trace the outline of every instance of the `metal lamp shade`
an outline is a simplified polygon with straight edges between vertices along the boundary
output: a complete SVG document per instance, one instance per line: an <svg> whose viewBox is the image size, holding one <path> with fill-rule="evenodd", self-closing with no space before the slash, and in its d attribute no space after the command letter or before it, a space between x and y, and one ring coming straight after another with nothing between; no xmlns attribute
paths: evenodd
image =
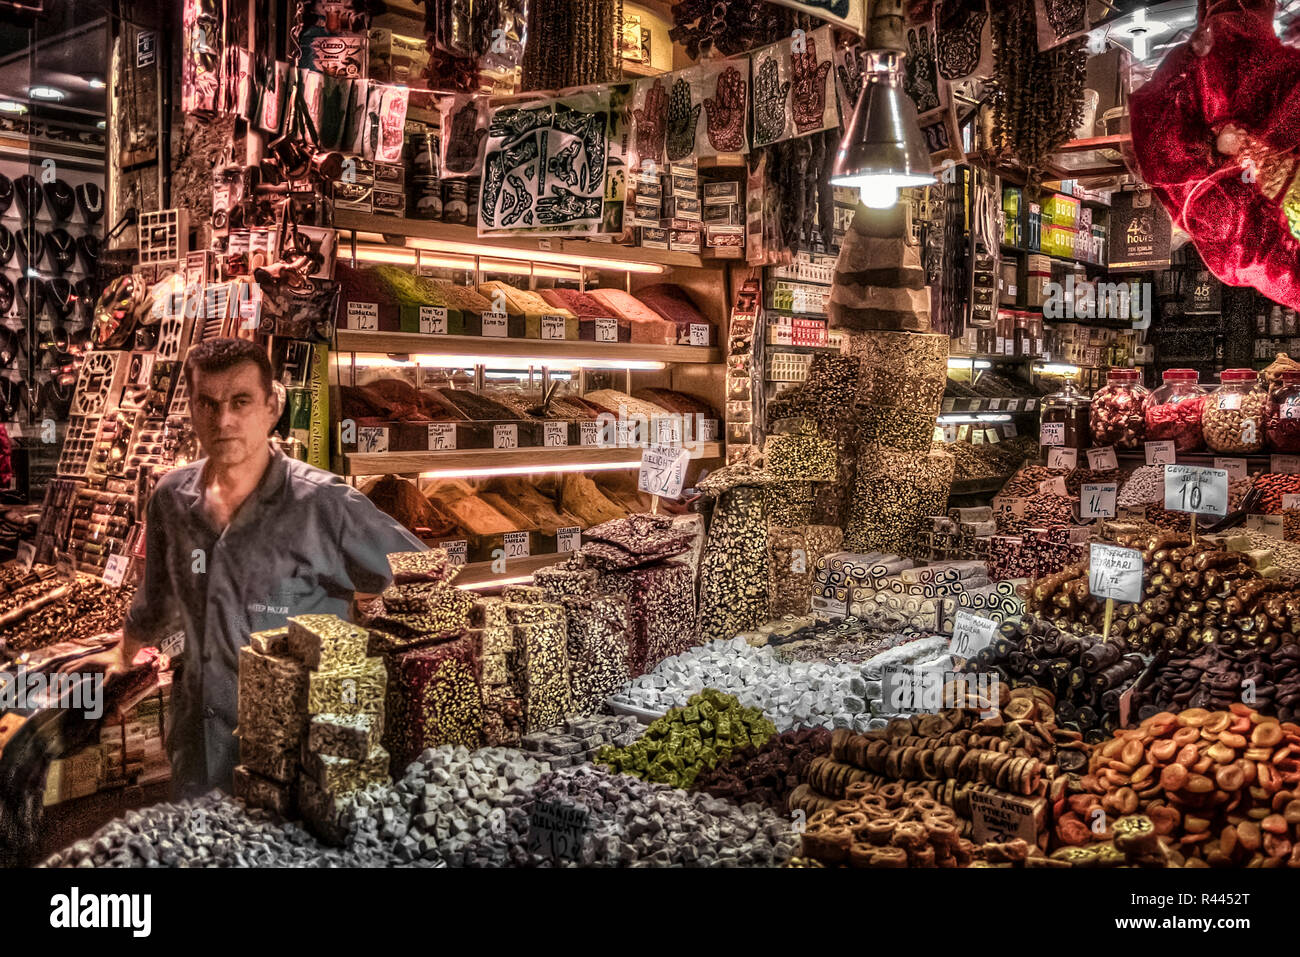
<svg viewBox="0 0 1300 957"><path fill-rule="evenodd" d="M864 71L862 92L837 154L831 177L832 184L840 186L860 186L886 181L894 187L918 186L935 182L914 104L904 89L900 55L893 51L874 51L868 54L868 62Z"/></svg>

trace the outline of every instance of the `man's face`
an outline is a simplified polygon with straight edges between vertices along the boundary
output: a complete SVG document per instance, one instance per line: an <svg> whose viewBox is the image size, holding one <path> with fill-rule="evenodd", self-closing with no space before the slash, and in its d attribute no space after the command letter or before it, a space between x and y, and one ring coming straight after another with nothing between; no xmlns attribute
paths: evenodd
<svg viewBox="0 0 1300 957"><path fill-rule="evenodd" d="M193 423L205 454L213 463L229 467L249 460L266 445L268 436L277 418L274 394L265 391L257 365L250 362L243 362L227 370L210 373L195 369L191 403Z"/></svg>

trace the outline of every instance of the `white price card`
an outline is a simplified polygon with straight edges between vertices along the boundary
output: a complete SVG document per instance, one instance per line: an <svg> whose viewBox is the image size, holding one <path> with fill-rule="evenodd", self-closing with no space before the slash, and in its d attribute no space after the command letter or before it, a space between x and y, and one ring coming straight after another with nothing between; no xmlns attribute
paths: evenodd
<svg viewBox="0 0 1300 957"><path fill-rule="evenodd" d="M969 794L969 804L972 822L972 833L976 842L1005 842L1020 839L1032 844L1038 840L1038 828L1035 805L1031 799L996 791L983 791L977 792L972 790Z"/></svg>
<svg viewBox="0 0 1300 957"><path fill-rule="evenodd" d="M936 713L941 710L944 670L934 667L919 667L908 665L885 665L882 669L882 692L884 708L890 712L903 714Z"/></svg>
<svg viewBox="0 0 1300 957"><path fill-rule="evenodd" d="M1096 471L1111 471L1118 469L1118 464L1115 450L1113 446L1107 446L1087 450L1087 457L1090 469Z"/></svg>
<svg viewBox="0 0 1300 957"><path fill-rule="evenodd" d="M17 548L17 560L21 569L25 573L30 571L34 563L36 555L36 548L33 542L21 542Z"/></svg>
<svg viewBox="0 0 1300 957"><path fill-rule="evenodd" d="M561 316L543 316L541 319L541 338L544 340L561 340L565 339L565 319Z"/></svg>
<svg viewBox="0 0 1300 957"><path fill-rule="evenodd" d="M686 469L691 456L688 449L658 446L648 446L643 449L637 488L652 495L673 499L680 496L685 480Z"/></svg>
<svg viewBox="0 0 1300 957"><path fill-rule="evenodd" d="M1228 512L1228 473L1224 470L1177 464L1165 466L1165 509L1219 516L1226 516Z"/></svg>
<svg viewBox="0 0 1300 957"><path fill-rule="evenodd" d="M965 659L971 658L981 650L991 644L997 636L999 624L993 620L975 615L960 609L955 616L952 638L948 650L951 655Z"/></svg>
<svg viewBox="0 0 1300 957"><path fill-rule="evenodd" d="M530 553L529 546L529 533L524 531L504 533L505 556L507 560L512 559L528 557Z"/></svg>
<svg viewBox="0 0 1300 957"><path fill-rule="evenodd" d="M1003 400L999 398L994 398L989 401L989 410L1001 410Z"/></svg>
<svg viewBox="0 0 1300 957"><path fill-rule="evenodd" d="M1282 506L1283 510L1290 509L1300 508L1300 494L1284 494L1282 498Z"/></svg>
<svg viewBox="0 0 1300 957"><path fill-rule="evenodd" d="M447 551L449 563L452 565L459 566L467 563L468 545L467 540L455 540L438 543L440 547Z"/></svg>
<svg viewBox="0 0 1300 957"><path fill-rule="evenodd" d="M1291 474L1300 472L1300 456L1292 455L1272 455L1270 458L1270 471L1276 473Z"/></svg>
<svg viewBox="0 0 1300 957"><path fill-rule="evenodd" d="M595 321L595 341L600 342L618 342L618 321L614 318L597 318Z"/></svg>
<svg viewBox="0 0 1300 957"><path fill-rule="evenodd" d="M583 446L596 446L600 444L601 428L599 423L594 421L584 421L580 423L580 444Z"/></svg>
<svg viewBox="0 0 1300 957"><path fill-rule="evenodd" d="M1055 469L1073 469L1077 467L1077 461L1078 453L1076 449L1068 448L1053 447L1048 450L1047 467Z"/></svg>
<svg viewBox="0 0 1300 957"><path fill-rule="evenodd" d="M1017 436L1018 432L1016 424L1013 422L1008 422L1003 427L1007 438L1013 438Z"/></svg>
<svg viewBox="0 0 1300 957"><path fill-rule="evenodd" d="M114 588L120 588L129 565L129 557L119 554L113 554L108 556L104 572L102 577L106 584Z"/></svg>
<svg viewBox="0 0 1300 957"><path fill-rule="evenodd" d="M654 422L657 443L661 445L680 445L682 441L681 420L676 416L656 418Z"/></svg>
<svg viewBox="0 0 1300 957"><path fill-rule="evenodd" d="M581 544L581 527L575 526L573 527L565 527L557 529L557 549L558 553L564 553L577 551Z"/></svg>
<svg viewBox="0 0 1300 957"><path fill-rule="evenodd" d="M1089 586L1091 594L1100 599L1114 599L1119 602L1136 603L1142 600L1143 580L1143 559L1141 551L1098 543L1091 543L1090 550Z"/></svg>
<svg viewBox="0 0 1300 957"><path fill-rule="evenodd" d="M1042 423L1040 441L1043 446L1063 446L1065 439L1065 423L1059 422L1053 422L1049 423Z"/></svg>
<svg viewBox="0 0 1300 957"><path fill-rule="evenodd" d="M504 338L508 336L508 317L506 313L498 312L484 312L482 316L482 336Z"/></svg>
<svg viewBox="0 0 1300 957"><path fill-rule="evenodd" d="M1174 464L1176 460L1175 443L1171 440L1158 440L1145 442L1145 459L1147 465L1163 465Z"/></svg>
<svg viewBox="0 0 1300 957"><path fill-rule="evenodd" d="M548 801L538 800L531 803L529 811L528 853L546 857L553 861L566 860L580 860L588 835L592 832L589 810L583 806L560 801Z"/></svg>
<svg viewBox="0 0 1300 957"><path fill-rule="evenodd" d="M545 422L544 427L544 447L566 447L568 443L568 422Z"/></svg>
<svg viewBox="0 0 1300 957"><path fill-rule="evenodd" d="M453 450L457 449L456 436L456 423L430 423L427 428L427 449L431 451L440 451Z"/></svg>
<svg viewBox="0 0 1300 957"><path fill-rule="evenodd" d="M161 654L173 659L184 651L186 640L186 636L184 630L172 633L159 641L158 646L158 650Z"/></svg>
<svg viewBox="0 0 1300 957"><path fill-rule="evenodd" d="M703 442L713 442L718 440L720 433L719 420L713 419L705 419L701 418L699 420L699 440Z"/></svg>
<svg viewBox="0 0 1300 957"><path fill-rule="evenodd" d="M970 439L971 444L984 444L986 437L984 429L977 429L972 431Z"/></svg>
<svg viewBox="0 0 1300 957"><path fill-rule="evenodd" d="M358 452L365 453L386 453L389 449L389 431L387 427L363 426L358 429L357 446Z"/></svg>
<svg viewBox="0 0 1300 957"><path fill-rule="evenodd" d="M444 335L448 334L448 307L434 306L420 306L418 315L419 329L420 333Z"/></svg>
<svg viewBox="0 0 1300 957"><path fill-rule="evenodd" d="M689 327L689 344L692 346L709 346L709 328L708 324L691 323Z"/></svg>
<svg viewBox="0 0 1300 957"><path fill-rule="evenodd" d="M349 301L346 310L347 329L361 331L378 331L378 303Z"/></svg>
<svg viewBox="0 0 1300 957"><path fill-rule="evenodd" d="M1300 418L1300 395L1291 395L1286 398L1282 405L1280 413L1281 418L1290 420Z"/></svg>
<svg viewBox="0 0 1300 957"><path fill-rule="evenodd" d="M518 426L514 424L495 425L493 431L494 449L518 449Z"/></svg>
<svg viewBox="0 0 1300 957"><path fill-rule="evenodd" d="M1043 481L1039 483L1039 491L1043 494L1052 494L1060 496L1064 496L1068 494L1064 478L1060 476L1056 476L1051 479Z"/></svg>
<svg viewBox="0 0 1300 957"><path fill-rule="evenodd" d="M1116 507L1117 483L1088 483L1082 485L1080 499L1080 514L1082 519L1105 518L1114 518L1116 513Z"/></svg>
<svg viewBox="0 0 1300 957"><path fill-rule="evenodd" d="M1227 472L1230 481L1247 478L1247 460L1243 458L1225 457L1215 457L1213 461L1213 467Z"/></svg>

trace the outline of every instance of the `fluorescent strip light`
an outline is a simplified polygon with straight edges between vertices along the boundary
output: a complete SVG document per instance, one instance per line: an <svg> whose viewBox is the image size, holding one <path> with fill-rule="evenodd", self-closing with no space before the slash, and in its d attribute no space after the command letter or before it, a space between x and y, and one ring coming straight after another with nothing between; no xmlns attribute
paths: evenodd
<svg viewBox="0 0 1300 957"><path fill-rule="evenodd" d="M984 422L1010 422L1012 417L1008 414L991 413L975 414L941 414L936 420L939 425Z"/></svg>
<svg viewBox="0 0 1300 957"><path fill-rule="evenodd" d="M987 369L991 368L991 363L986 360L973 360L968 357L950 356L947 361L948 368L960 370L979 369Z"/></svg>
<svg viewBox="0 0 1300 957"><path fill-rule="evenodd" d="M640 458L631 461L573 464L506 466L470 468L453 468L419 473L419 478L434 480L454 478L469 478L577 472L608 471L640 469Z"/></svg>
<svg viewBox="0 0 1300 957"><path fill-rule="evenodd" d="M993 413L977 414L977 421L986 422L1008 422L1012 420L1010 414Z"/></svg>
<svg viewBox="0 0 1300 957"><path fill-rule="evenodd" d="M383 356L361 359L367 353L358 353L357 365L375 368L406 368L415 363L424 366L439 368L472 368L478 364L494 369L516 369L525 371L530 367L545 367L559 371L573 371L581 369L603 369L645 371L662 371L668 366L665 362L653 360L613 359L592 359L569 357L533 357L420 354L411 356L406 360L393 359Z"/></svg>
<svg viewBox="0 0 1300 957"><path fill-rule="evenodd" d="M639 262L593 256L553 252L545 250L519 250L489 245L469 244L422 238L408 239L408 245L415 248L462 255L466 254L505 259L548 263L643 274L660 274L667 271L667 267L661 263Z"/></svg>
<svg viewBox="0 0 1300 957"><path fill-rule="evenodd" d="M381 263L467 271L475 270L475 263L472 257L459 258L442 256L418 255L413 251L398 247L358 244L355 258L359 262ZM482 272L492 272L513 275L535 276L576 282L580 280L582 274L577 270L554 266L526 264L511 260L483 258L478 262Z"/></svg>
<svg viewBox="0 0 1300 957"><path fill-rule="evenodd" d="M466 590L471 590L500 587L502 586L526 583L533 581L533 575L525 575L491 580L469 584L458 584L457 587ZM556 558L557 562L563 560L557 552Z"/></svg>
<svg viewBox="0 0 1300 957"><path fill-rule="evenodd" d="M1039 374L1048 374L1073 376L1078 374L1079 368L1075 365L1056 363L1047 363L1035 367L1034 371Z"/></svg>

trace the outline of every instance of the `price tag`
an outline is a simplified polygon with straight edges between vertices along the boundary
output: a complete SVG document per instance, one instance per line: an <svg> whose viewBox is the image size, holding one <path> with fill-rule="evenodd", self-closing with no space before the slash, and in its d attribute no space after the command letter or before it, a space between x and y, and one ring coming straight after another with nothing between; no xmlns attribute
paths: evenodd
<svg viewBox="0 0 1300 957"><path fill-rule="evenodd" d="M564 422L545 422L544 427L544 447L566 447L568 443L568 424Z"/></svg>
<svg viewBox="0 0 1300 957"><path fill-rule="evenodd" d="M1013 422L1009 422L1004 425L1006 438L1012 438L1018 435L1017 425Z"/></svg>
<svg viewBox="0 0 1300 957"><path fill-rule="evenodd" d="M1084 526L1075 526L1070 528L1068 539L1069 544L1074 545L1086 544L1090 537L1092 529Z"/></svg>
<svg viewBox="0 0 1300 957"><path fill-rule="evenodd" d="M167 636L158 643L158 651L163 655L173 658L179 655L184 651L186 635L183 631L178 631Z"/></svg>
<svg viewBox="0 0 1300 957"><path fill-rule="evenodd" d="M543 316L541 319L541 338L544 340L561 340L565 339L565 319L561 316Z"/></svg>
<svg viewBox="0 0 1300 957"><path fill-rule="evenodd" d="M600 435L601 431L599 422L593 421L584 421L580 423L580 444L583 446L597 446L600 441Z"/></svg>
<svg viewBox="0 0 1300 957"><path fill-rule="evenodd" d="M1043 446L1063 446L1065 439L1065 423L1057 422L1046 422L1041 424L1041 434L1040 441Z"/></svg>
<svg viewBox="0 0 1300 957"><path fill-rule="evenodd" d="M1018 497L1005 498L995 499L994 506L998 513L1004 516L1010 516L1023 517L1028 499Z"/></svg>
<svg viewBox="0 0 1300 957"><path fill-rule="evenodd" d="M963 610L956 611L952 638L948 649L950 654L965 659L973 658L978 652L992 643L996 637L999 625L994 620L977 616Z"/></svg>
<svg viewBox="0 0 1300 957"><path fill-rule="evenodd" d="M990 428L986 430L987 437L987 441L992 444L1000 443L1001 437L997 429L998 428Z"/></svg>
<svg viewBox="0 0 1300 957"><path fill-rule="evenodd" d="M591 831L589 810L580 805L571 805L565 801L533 801L529 811L528 851L554 860L579 860L584 844Z"/></svg>
<svg viewBox="0 0 1300 957"><path fill-rule="evenodd" d="M1138 681L1135 679L1121 695L1119 701L1119 723L1122 728L1128 726L1132 707L1132 700Z"/></svg>
<svg viewBox="0 0 1300 957"><path fill-rule="evenodd" d="M362 426L358 430L357 448L360 453L386 453L389 448L389 431L387 427Z"/></svg>
<svg viewBox="0 0 1300 957"><path fill-rule="evenodd" d="M944 671L935 667L921 668L908 665L885 665L882 669L882 683L883 705L886 710L900 714L935 713L941 710L942 688Z"/></svg>
<svg viewBox="0 0 1300 957"><path fill-rule="evenodd" d="M964 441L968 439L970 434L971 429L969 424L963 424L958 426L957 437L957 441Z"/></svg>
<svg viewBox="0 0 1300 957"><path fill-rule="evenodd" d="M699 440L703 442L709 442L718 441L720 432L719 421L714 419L699 419Z"/></svg>
<svg viewBox="0 0 1300 957"><path fill-rule="evenodd" d="M618 342L618 323L616 318L599 318L595 320L595 341L600 342Z"/></svg>
<svg viewBox="0 0 1300 957"><path fill-rule="evenodd" d="M983 444L985 440L985 430L981 429L972 431L970 440L972 445L977 444Z"/></svg>
<svg viewBox="0 0 1300 957"><path fill-rule="evenodd" d="M1019 399L1008 399L1006 406L1007 410L1013 412L1020 410L1021 400Z"/></svg>
<svg viewBox="0 0 1300 957"><path fill-rule="evenodd" d="M989 410L1000 410L1002 406L1003 400L999 398L994 398L989 401Z"/></svg>
<svg viewBox="0 0 1300 957"><path fill-rule="evenodd" d="M71 554L62 552L56 550L55 555L55 564L56 572L61 576L69 578L75 577L76 569L76 563Z"/></svg>
<svg viewBox="0 0 1300 957"><path fill-rule="evenodd" d="M1053 447L1048 450L1047 467L1055 469L1073 469L1077 467L1077 449Z"/></svg>
<svg viewBox="0 0 1300 957"><path fill-rule="evenodd" d="M649 494L672 499L679 497L684 483L686 470L690 457L689 451L685 449L659 446L648 446L643 449L638 482L638 489Z"/></svg>
<svg viewBox="0 0 1300 957"><path fill-rule="evenodd" d="M655 419L656 442L661 445L681 445L682 439L681 421L675 416L670 417L662 417Z"/></svg>
<svg viewBox="0 0 1300 957"><path fill-rule="evenodd" d="M1060 476L1056 476L1051 479L1040 482L1039 487L1040 492L1044 494L1051 494L1060 496L1064 496L1068 494L1066 487L1064 478Z"/></svg>
<svg viewBox="0 0 1300 957"><path fill-rule="evenodd" d="M348 301L346 310L347 328L358 331L378 331L378 303Z"/></svg>
<svg viewBox="0 0 1300 957"><path fill-rule="evenodd" d="M1118 469L1116 453L1113 445L1087 450L1087 457L1090 469L1096 471L1109 471Z"/></svg>
<svg viewBox="0 0 1300 957"><path fill-rule="evenodd" d="M106 584L114 588L120 588L126 572L129 566L129 560L126 555L116 554L108 556L104 572L102 577Z"/></svg>
<svg viewBox="0 0 1300 957"><path fill-rule="evenodd" d="M1091 543L1090 550L1089 586L1091 594L1100 599L1112 598L1120 602L1133 603L1140 602L1142 598L1143 559L1141 551L1098 543Z"/></svg>
<svg viewBox="0 0 1300 957"><path fill-rule="evenodd" d="M1080 513L1082 519L1103 518L1113 518L1116 513L1116 505L1117 483L1087 483L1082 486L1080 500Z"/></svg>
<svg viewBox="0 0 1300 957"><path fill-rule="evenodd" d="M1038 824L1036 820L1035 802L1031 799L996 791L970 791L969 798L974 840L979 843L992 842L1005 842L1021 838L1032 845L1038 838Z"/></svg>
<svg viewBox="0 0 1300 957"><path fill-rule="evenodd" d="M1282 498L1282 509L1289 509L1300 508L1300 494L1285 494Z"/></svg>
<svg viewBox="0 0 1300 957"><path fill-rule="evenodd" d="M947 397L942 400L941 407L941 411L948 414L954 410L955 403L955 399L951 397Z"/></svg>
<svg viewBox="0 0 1300 957"><path fill-rule="evenodd" d="M504 533L505 556L507 560L518 558L528 557L530 553L529 548L529 533L525 531Z"/></svg>
<svg viewBox="0 0 1300 957"><path fill-rule="evenodd" d="M1247 478L1247 460L1243 458L1223 457L1215 457L1213 461L1213 467L1227 472L1230 481Z"/></svg>
<svg viewBox="0 0 1300 957"><path fill-rule="evenodd" d="M26 573L30 571L35 561L36 553L36 548L33 542L21 542L17 548L17 560L22 571Z"/></svg>
<svg viewBox="0 0 1300 957"><path fill-rule="evenodd" d="M493 435L494 449L518 449L518 426L514 424L495 425Z"/></svg>
<svg viewBox="0 0 1300 957"><path fill-rule="evenodd" d="M1286 419L1295 419L1300 418L1300 395L1292 395L1287 397L1282 406L1281 411L1281 418Z"/></svg>
<svg viewBox="0 0 1300 957"><path fill-rule="evenodd" d="M439 547L447 551L449 564L459 566L467 563L467 540L456 540L439 543Z"/></svg>
<svg viewBox="0 0 1300 957"><path fill-rule="evenodd" d="M455 423L430 423L427 428L428 441L427 446L428 450L433 451L455 450L457 447Z"/></svg>
<svg viewBox="0 0 1300 957"><path fill-rule="evenodd" d="M482 336L503 338L508 336L508 317L506 313L496 312L487 312L482 314Z"/></svg>
<svg viewBox="0 0 1300 957"><path fill-rule="evenodd" d="M1239 410L1242 405L1242 395L1239 393L1224 393L1217 396L1217 410Z"/></svg>
<svg viewBox="0 0 1300 957"><path fill-rule="evenodd" d="M448 308L439 306L420 306L418 317L420 334L434 334L443 335L448 334Z"/></svg>
<svg viewBox="0 0 1300 957"><path fill-rule="evenodd" d="M1292 474L1300 471L1300 456L1292 455L1272 455L1270 458L1270 471L1276 473Z"/></svg>
<svg viewBox="0 0 1300 957"><path fill-rule="evenodd" d="M580 526L557 528L557 549L558 553L564 553L577 551L581 544L581 531Z"/></svg>
<svg viewBox="0 0 1300 957"><path fill-rule="evenodd" d="M1174 464L1176 460L1175 451L1175 443L1171 440L1159 440L1145 442L1145 459L1147 465L1163 465Z"/></svg>
<svg viewBox="0 0 1300 957"><path fill-rule="evenodd" d="M1167 465L1165 469L1165 509L1221 516L1226 516L1228 511L1228 475L1226 471L1187 465Z"/></svg>
<svg viewBox="0 0 1300 957"><path fill-rule="evenodd" d="M689 326L689 344L692 346L709 346L709 326L706 324L692 323Z"/></svg>

